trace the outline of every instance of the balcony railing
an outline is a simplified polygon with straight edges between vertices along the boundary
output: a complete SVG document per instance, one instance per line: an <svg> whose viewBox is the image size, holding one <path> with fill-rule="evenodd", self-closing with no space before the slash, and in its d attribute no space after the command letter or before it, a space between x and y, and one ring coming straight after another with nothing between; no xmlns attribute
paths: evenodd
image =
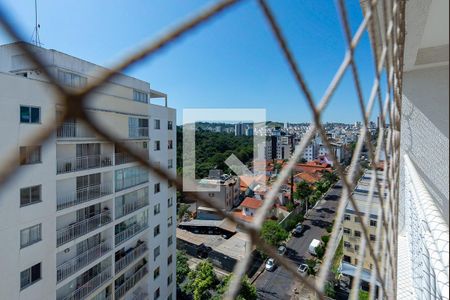
<svg viewBox="0 0 450 300"><path fill-rule="evenodd" d="M116 192L141 184L145 183L149 181L148 174L149 173L145 174L144 174L127 178L122 181L116 181Z"/></svg>
<svg viewBox="0 0 450 300"><path fill-rule="evenodd" d="M57 159L57 174L72 172L83 170L111 166L112 164L112 155L102 154L95 155L91 155L64 159Z"/></svg>
<svg viewBox="0 0 450 300"><path fill-rule="evenodd" d="M122 217L131 213L139 209L149 205L149 201L148 197L149 196L144 194L143 196L136 199L130 203L125 204L123 207L119 208L118 209L116 205L116 219Z"/></svg>
<svg viewBox="0 0 450 300"><path fill-rule="evenodd" d="M112 276L112 271L110 266L103 271L82 285L68 295L67 296L58 298L58 300L76 300L83 299L90 295L91 294L96 290L104 283L109 280Z"/></svg>
<svg viewBox="0 0 450 300"><path fill-rule="evenodd" d="M57 211L76 205L84 203L88 201L112 194L113 190L112 184L103 183L98 185L91 186L76 190L75 192L71 192L67 194L62 195L57 198Z"/></svg>
<svg viewBox="0 0 450 300"><path fill-rule="evenodd" d="M117 246L128 240L136 235L141 232L148 228L148 223L138 224L138 223L133 225L121 232L116 234L115 237L115 245Z"/></svg>
<svg viewBox="0 0 450 300"><path fill-rule="evenodd" d="M116 274L122 270L126 267L130 265L134 262L148 249L145 243L142 243L142 244L133 249L128 253L124 256L115 262L115 270Z"/></svg>
<svg viewBox="0 0 450 300"><path fill-rule="evenodd" d="M91 131L84 127L83 125L74 123L63 123L57 130L57 137L58 139L71 138L94 138L95 134Z"/></svg>
<svg viewBox="0 0 450 300"><path fill-rule="evenodd" d="M60 282L89 264L100 258L111 250L112 248L107 242L103 242L91 248L77 256L57 266L57 282Z"/></svg>
<svg viewBox="0 0 450 300"><path fill-rule="evenodd" d="M109 223L112 221L111 215L109 211L105 211L101 213L87 219L75 223L61 229L57 230L57 245L58 247L81 236Z"/></svg>
<svg viewBox="0 0 450 300"><path fill-rule="evenodd" d="M129 137L132 138L140 138L144 137L144 138L149 136L149 132L148 127L131 127L133 128L129 128Z"/></svg>
<svg viewBox="0 0 450 300"><path fill-rule="evenodd" d="M115 153L115 165L119 165L127 163L135 162L136 161L130 154L126 153ZM144 151L140 150L141 151L138 151L140 156L148 160L148 151Z"/></svg>
<svg viewBox="0 0 450 300"><path fill-rule="evenodd" d="M148 269L144 266L135 273L132 276L125 280L123 284L116 288L115 293L115 299L119 299L121 298L130 290L148 273Z"/></svg>

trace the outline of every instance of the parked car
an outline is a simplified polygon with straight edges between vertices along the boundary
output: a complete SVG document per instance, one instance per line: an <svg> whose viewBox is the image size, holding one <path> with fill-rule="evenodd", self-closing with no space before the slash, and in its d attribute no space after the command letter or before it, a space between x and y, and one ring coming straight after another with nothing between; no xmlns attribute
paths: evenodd
<svg viewBox="0 0 450 300"><path fill-rule="evenodd" d="M301 224L297 224L295 228L292 230L292 234L295 236L299 236L302 232L303 230L303 226Z"/></svg>
<svg viewBox="0 0 450 300"><path fill-rule="evenodd" d="M281 244L278 248L278 254L282 256L285 254L287 249L286 246L282 245Z"/></svg>
<svg viewBox="0 0 450 300"><path fill-rule="evenodd" d="M317 256L316 249L318 247L323 245L323 242L319 240L315 239L314 238L310 244L308 249L309 253L315 256Z"/></svg>
<svg viewBox="0 0 450 300"><path fill-rule="evenodd" d="M273 271L275 268L275 262L273 258L269 258L266 263L265 268L268 271Z"/></svg>
<svg viewBox="0 0 450 300"><path fill-rule="evenodd" d="M297 270L299 272L301 276L306 276L308 273L309 268L307 264L303 264L299 265L299 266Z"/></svg>

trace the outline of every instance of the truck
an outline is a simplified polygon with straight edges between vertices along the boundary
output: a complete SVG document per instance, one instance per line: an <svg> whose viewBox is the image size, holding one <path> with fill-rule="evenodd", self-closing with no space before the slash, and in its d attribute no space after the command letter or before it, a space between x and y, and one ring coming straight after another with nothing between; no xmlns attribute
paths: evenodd
<svg viewBox="0 0 450 300"><path fill-rule="evenodd" d="M316 250L317 247L322 246L323 243L319 240L315 239L313 239L309 246L308 250L310 254L314 255L315 256L317 255Z"/></svg>

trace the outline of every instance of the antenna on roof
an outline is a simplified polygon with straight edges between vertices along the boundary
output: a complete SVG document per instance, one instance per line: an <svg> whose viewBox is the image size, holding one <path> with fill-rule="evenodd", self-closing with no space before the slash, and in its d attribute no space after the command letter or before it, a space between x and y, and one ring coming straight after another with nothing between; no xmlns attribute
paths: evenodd
<svg viewBox="0 0 450 300"><path fill-rule="evenodd" d="M37 4L37 0L35 0L35 25L31 40L33 44L40 47L42 44L41 45L39 34L40 24L38 24L38 13Z"/></svg>

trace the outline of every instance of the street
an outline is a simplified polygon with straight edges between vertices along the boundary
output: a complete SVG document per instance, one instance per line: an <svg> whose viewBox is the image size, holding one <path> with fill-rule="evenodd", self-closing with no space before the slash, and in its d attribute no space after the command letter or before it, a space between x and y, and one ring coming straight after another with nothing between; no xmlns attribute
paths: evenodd
<svg viewBox="0 0 450 300"><path fill-rule="evenodd" d="M308 251L308 247L313 239L321 239L321 236L327 234L326 227L332 224L337 206L342 192L340 180L336 185L332 187L321 201L313 209L309 211L303 223L304 230L301 236L297 237L292 237L287 243L287 249L286 256L297 266L306 260L312 258ZM296 281L288 271L281 267L277 267L274 271L270 272L265 270L254 283L257 289L259 299L290 299Z"/></svg>

